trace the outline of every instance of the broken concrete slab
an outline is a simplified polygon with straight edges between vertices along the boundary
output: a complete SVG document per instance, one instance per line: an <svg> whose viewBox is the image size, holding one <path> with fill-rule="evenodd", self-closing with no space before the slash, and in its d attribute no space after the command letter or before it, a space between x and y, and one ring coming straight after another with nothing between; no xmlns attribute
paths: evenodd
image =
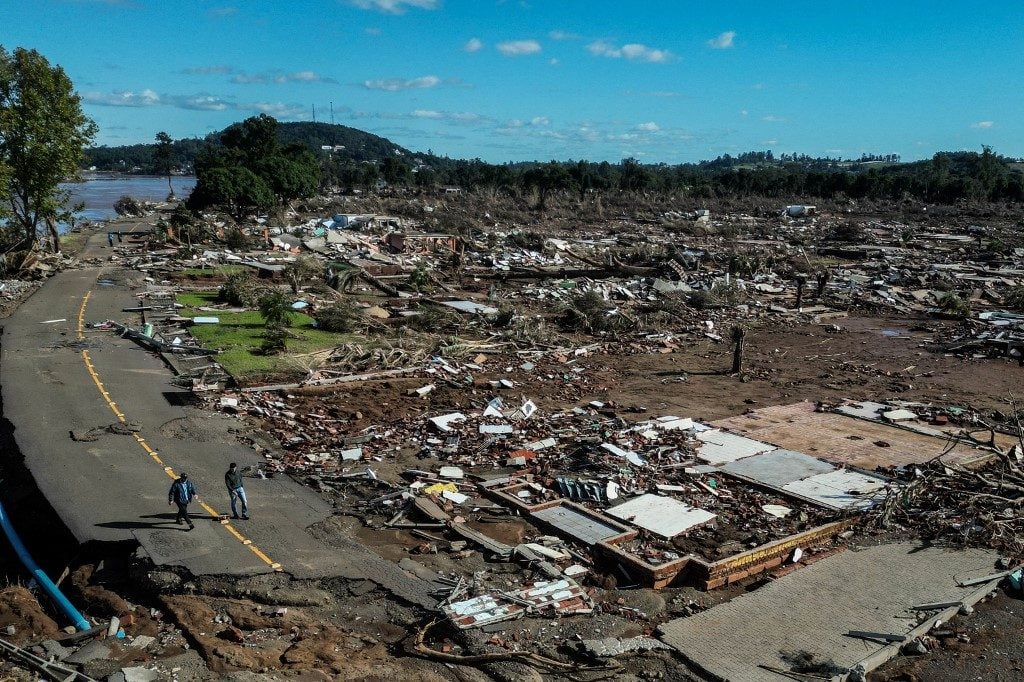
<svg viewBox="0 0 1024 682"><path fill-rule="evenodd" d="M883 643L874 644L845 636L853 630L909 634L918 623L909 608L922 602L951 601L983 596L988 587L961 588L956 585L957 576L988 573L999 557L997 552L980 548L953 552L945 548L924 547L912 542L877 546L833 555L761 588L695 615L670 621L660 626L660 639L676 648L689 662L713 678L741 682L783 681L790 678L758 668L761 664L789 670L782 652L802 651L814 655L816 660L832 660L842 668L852 668L883 649ZM764 618L766 613L781 614L786 626L780 628L778 620ZM830 608L822 608L822 600L827 600Z"/></svg>
<svg viewBox="0 0 1024 682"><path fill-rule="evenodd" d="M693 507L671 497L652 494L643 494L607 510L610 515L636 525L664 538L672 538L686 531L711 521L716 515L705 510Z"/></svg>

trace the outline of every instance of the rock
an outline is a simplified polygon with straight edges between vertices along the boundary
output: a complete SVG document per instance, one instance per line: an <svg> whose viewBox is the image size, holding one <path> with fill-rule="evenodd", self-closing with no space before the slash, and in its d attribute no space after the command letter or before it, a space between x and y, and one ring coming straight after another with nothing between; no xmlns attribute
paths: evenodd
<svg viewBox="0 0 1024 682"><path fill-rule="evenodd" d="M127 667L107 677L107 682L155 682L161 679L160 673L156 670L143 667Z"/></svg>
<svg viewBox="0 0 1024 682"><path fill-rule="evenodd" d="M905 643L901 649L905 655L922 655L928 652L928 650L924 643L917 639Z"/></svg>
<svg viewBox="0 0 1024 682"><path fill-rule="evenodd" d="M100 660L105 660L111 658L111 651L106 641L97 640L93 640L65 658L65 662L77 665L83 665L91 661Z"/></svg>
<svg viewBox="0 0 1024 682"><path fill-rule="evenodd" d="M148 635L140 635L133 638L132 639L129 645L132 648L143 649L147 647L151 644L156 641L156 638Z"/></svg>
<svg viewBox="0 0 1024 682"><path fill-rule="evenodd" d="M172 592L178 589L183 582L181 577L170 571L150 571L145 574L146 581L150 589L159 592Z"/></svg>
<svg viewBox="0 0 1024 682"><path fill-rule="evenodd" d="M219 632L217 636L230 642L241 644L245 642L245 638L243 633L238 627L230 626Z"/></svg>
<svg viewBox="0 0 1024 682"><path fill-rule="evenodd" d="M64 646L52 639L41 641L39 645L45 653L43 657L48 659L52 658L58 661L62 661L75 651Z"/></svg>

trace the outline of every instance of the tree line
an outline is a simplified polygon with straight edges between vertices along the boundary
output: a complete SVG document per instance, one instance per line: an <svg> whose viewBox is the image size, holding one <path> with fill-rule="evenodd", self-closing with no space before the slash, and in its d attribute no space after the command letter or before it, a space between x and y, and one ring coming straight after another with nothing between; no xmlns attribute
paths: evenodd
<svg viewBox="0 0 1024 682"><path fill-rule="evenodd" d="M319 189L338 188L344 191L375 189L384 185L432 190L445 186L456 186L468 191L536 192L541 208L553 192L574 192L582 199L588 192L621 191L684 195L700 199L760 197L778 198L903 200L908 198L933 203L954 203L962 201L1024 201L1024 179L1021 162L998 155L988 146L977 152L938 152L929 161L901 162L897 154L862 154L859 158L847 159L758 151L682 164L644 164L631 157L616 163L581 160L493 164L477 159L453 159L432 154L410 152L384 138L344 126L321 123L274 123L278 149L290 149L293 155L305 148L316 161ZM237 129L256 119L273 120L266 115L242 122L204 140L173 141L173 152L180 168L209 166L210 149L221 149ZM162 173L154 155L157 145L135 145L128 147L90 150L93 160L99 152L112 159L119 155L134 159L146 173ZM269 196L259 188L248 200L261 207ZM277 191L277 198L302 196L290 191Z"/></svg>

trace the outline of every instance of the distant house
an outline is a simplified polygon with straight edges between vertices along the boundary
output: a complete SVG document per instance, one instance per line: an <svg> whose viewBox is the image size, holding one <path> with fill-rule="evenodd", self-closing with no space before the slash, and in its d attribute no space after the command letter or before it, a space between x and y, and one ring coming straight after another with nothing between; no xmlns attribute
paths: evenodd
<svg viewBox="0 0 1024 682"><path fill-rule="evenodd" d="M445 195L461 195L463 192L462 188L457 186L445 186L443 189Z"/></svg>

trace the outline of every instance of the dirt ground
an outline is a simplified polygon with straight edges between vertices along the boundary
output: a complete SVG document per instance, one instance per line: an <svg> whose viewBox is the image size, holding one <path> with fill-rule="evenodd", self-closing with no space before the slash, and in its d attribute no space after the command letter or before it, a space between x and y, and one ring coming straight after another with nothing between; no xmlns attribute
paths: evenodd
<svg viewBox="0 0 1024 682"><path fill-rule="evenodd" d="M939 639L934 649L927 654L919 656L900 656L877 670L868 678L873 682L962 682L968 680L982 680L986 682L1014 682L1024 679L1024 601L1019 593L1011 594L1000 591L995 598L978 604L973 615L952 619L947 629L953 634Z"/></svg>

